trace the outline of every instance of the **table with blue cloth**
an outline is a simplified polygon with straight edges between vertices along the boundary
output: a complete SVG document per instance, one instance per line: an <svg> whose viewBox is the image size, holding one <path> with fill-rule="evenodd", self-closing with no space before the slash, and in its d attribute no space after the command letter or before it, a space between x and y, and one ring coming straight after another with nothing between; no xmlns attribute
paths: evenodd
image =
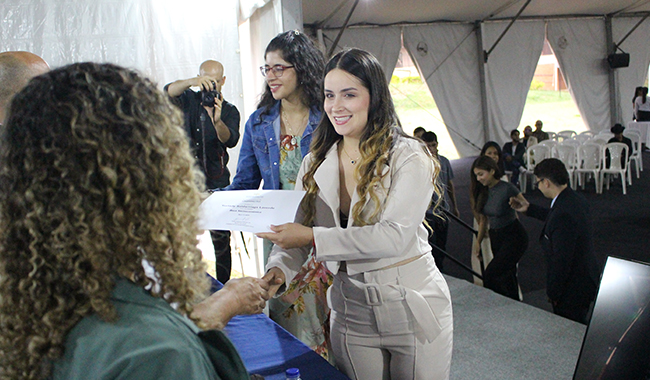
<svg viewBox="0 0 650 380"><path fill-rule="evenodd" d="M303 379L315 380L319 379L328 380L350 380L324 359L288 332L274 322L264 314L257 315L237 316L232 319L223 330L237 349L249 373L262 375L266 380L285 380L285 370L289 368L298 368ZM212 284L212 292L217 291L224 286L211 276Z"/></svg>

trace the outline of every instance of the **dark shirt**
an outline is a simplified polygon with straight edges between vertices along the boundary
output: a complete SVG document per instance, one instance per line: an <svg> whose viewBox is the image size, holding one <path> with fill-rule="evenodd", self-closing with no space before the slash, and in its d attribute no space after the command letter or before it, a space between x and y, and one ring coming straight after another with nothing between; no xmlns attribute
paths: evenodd
<svg viewBox="0 0 650 380"><path fill-rule="evenodd" d="M488 198L481 212L488 217L489 223L491 229L499 229L507 226L517 218L516 213L509 205L509 198L516 196L521 192L515 186L508 182L500 181L488 190Z"/></svg>
<svg viewBox="0 0 650 380"><path fill-rule="evenodd" d="M539 142L550 139L549 138L549 135L545 132L541 130L537 131L532 132L532 136L536 137L538 141Z"/></svg>
<svg viewBox="0 0 650 380"><path fill-rule="evenodd" d="M240 114L235 106L224 100L222 106L221 119L230 131L230 138L224 143L219 140L216 131L206 110L201 104L201 92L197 92L187 89L178 97L172 99L184 113L185 129L189 138L194 157L205 176L207 189L221 188L230 185L230 173L227 167L229 156L226 149L235 147L240 137L239 127L240 121ZM168 84L165 88L165 93L167 90Z"/></svg>
<svg viewBox="0 0 650 380"><path fill-rule="evenodd" d="M517 161L520 166L524 164L525 144L522 140L513 148L513 143L509 142L505 143L502 149L504 155L510 155L514 161ZM508 162L505 163L508 165Z"/></svg>

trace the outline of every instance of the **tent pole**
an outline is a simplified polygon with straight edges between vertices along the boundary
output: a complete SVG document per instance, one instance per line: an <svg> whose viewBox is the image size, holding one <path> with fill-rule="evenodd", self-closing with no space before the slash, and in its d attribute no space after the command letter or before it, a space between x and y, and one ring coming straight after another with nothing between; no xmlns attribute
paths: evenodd
<svg viewBox="0 0 650 380"><path fill-rule="evenodd" d="M487 58L486 53L483 48L481 21L475 21L475 31L477 39L478 67L480 83L480 90L482 114L482 119L485 142L490 140L489 122L487 101L486 78L485 70L486 58Z"/></svg>
<svg viewBox="0 0 650 380"><path fill-rule="evenodd" d="M616 91L616 71L607 65L608 71L609 92L610 104L610 126L616 124L619 120ZM616 49L616 46L613 41L612 20L612 15L606 15L605 20L605 24L607 55L615 53Z"/></svg>
<svg viewBox="0 0 650 380"><path fill-rule="evenodd" d="M526 8L530 3L533 0L527 0L527 1L518 12L515 16L510 22L501 34L494 43L492 47L485 53L485 60L487 61L488 57L499 43L501 40L511 27L517 20L521 14Z"/></svg>
<svg viewBox="0 0 650 380"><path fill-rule="evenodd" d="M343 26L342 27L339 32L330 49L326 58L327 59L329 59L333 54L337 46L340 39L347 28L349 21L359 2L359 0L355 0L355 1L349 13L348 14Z"/></svg>

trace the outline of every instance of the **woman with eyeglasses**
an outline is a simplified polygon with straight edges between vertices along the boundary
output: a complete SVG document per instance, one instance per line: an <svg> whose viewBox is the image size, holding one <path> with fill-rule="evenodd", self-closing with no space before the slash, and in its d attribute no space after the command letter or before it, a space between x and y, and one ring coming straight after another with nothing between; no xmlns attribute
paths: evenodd
<svg viewBox="0 0 650 380"><path fill-rule="evenodd" d="M470 193L472 210L478 223L478 229L477 244L481 244L485 237L489 237L493 257L483 272L483 286L512 299L519 300L519 289L517 277L517 264L528 247L528 236L526 230L518 219L515 211L510 207L509 201L512 196L524 200L523 196L516 186L509 182L501 180L503 174L494 159L486 155L482 155L475 160L471 169Z"/></svg>
<svg viewBox="0 0 650 380"><path fill-rule="evenodd" d="M265 65L259 68L266 79L266 84L257 109L249 118L245 127L236 174L231 184L223 190L258 189L262 180L264 189L277 189L293 190L302 159L309 151L313 131L322 118L323 97L320 85L325 62L323 56L306 34L292 30L279 34L271 40L265 51ZM327 319L329 315L325 293L331 281L331 276L324 266L310 257L306 262L301 272L294 280L286 293L279 299L269 301L270 317L321 355L327 357ZM264 240L264 264L273 245L270 241Z"/></svg>

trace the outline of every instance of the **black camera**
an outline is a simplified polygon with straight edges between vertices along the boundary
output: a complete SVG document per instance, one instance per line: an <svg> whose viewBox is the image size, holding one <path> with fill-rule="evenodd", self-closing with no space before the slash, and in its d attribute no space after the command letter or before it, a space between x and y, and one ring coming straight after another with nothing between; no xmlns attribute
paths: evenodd
<svg viewBox="0 0 650 380"><path fill-rule="evenodd" d="M201 101L203 106L214 107L215 99L221 99L221 93L215 90L211 90L209 91L201 91L202 97L201 96Z"/></svg>

